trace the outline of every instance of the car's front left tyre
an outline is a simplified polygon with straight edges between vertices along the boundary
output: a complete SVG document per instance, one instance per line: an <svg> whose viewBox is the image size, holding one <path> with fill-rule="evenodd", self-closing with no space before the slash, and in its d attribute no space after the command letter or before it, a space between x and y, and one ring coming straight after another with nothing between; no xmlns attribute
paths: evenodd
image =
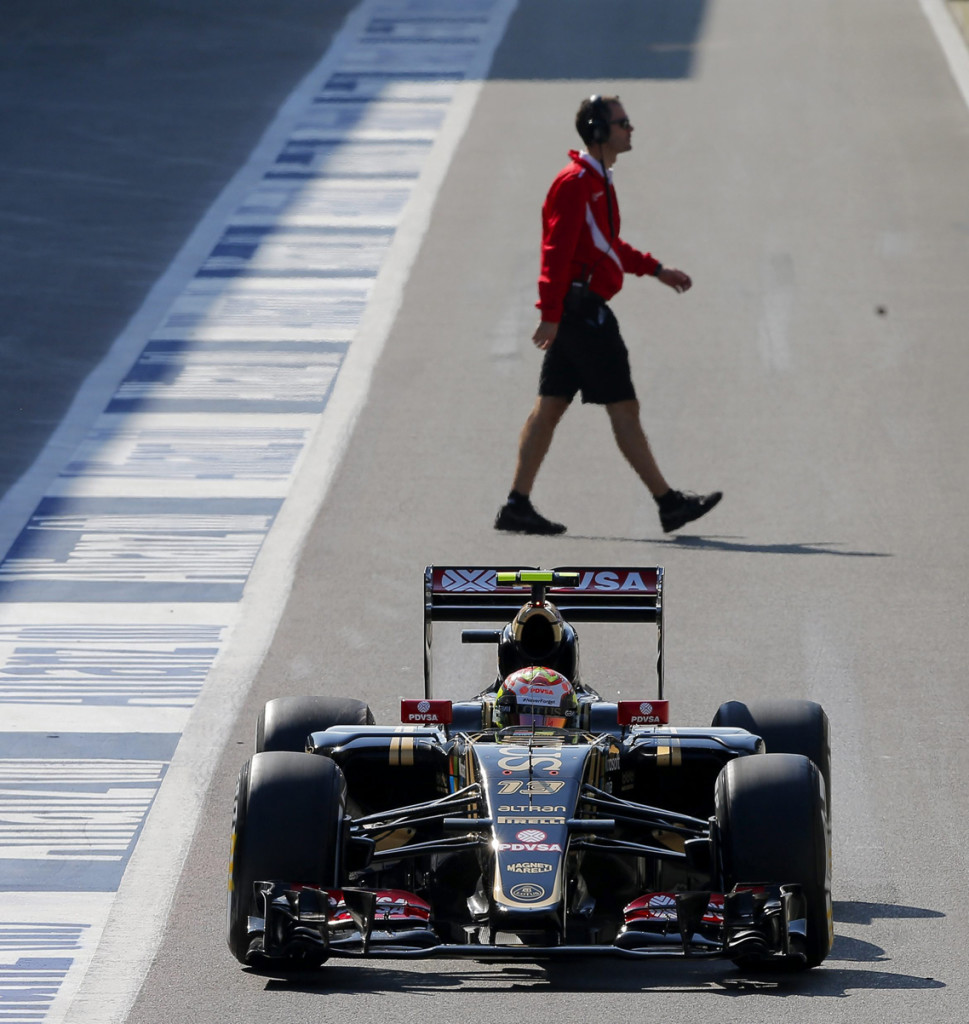
<svg viewBox="0 0 969 1024"><path fill-rule="evenodd" d="M798 884L805 906L804 935L797 937L807 968L819 965L830 952L833 939L833 914L831 884L831 851L824 780L817 766L806 756L794 754L768 754L743 756L728 763L718 777L715 796L716 820L724 892L730 892L736 886L764 884ZM743 966L757 965L759 957L738 956L735 960Z"/></svg>

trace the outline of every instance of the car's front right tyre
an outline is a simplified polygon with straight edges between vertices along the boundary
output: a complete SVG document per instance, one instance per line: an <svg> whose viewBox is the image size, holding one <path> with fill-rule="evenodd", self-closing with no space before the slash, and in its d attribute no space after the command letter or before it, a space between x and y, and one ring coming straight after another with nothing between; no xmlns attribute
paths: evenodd
<svg viewBox="0 0 969 1024"><path fill-rule="evenodd" d="M259 715L256 728L256 752L285 750L304 753L309 734L340 725L370 725L374 723L373 713L365 701L354 698L322 696L279 697L268 701Z"/></svg>
<svg viewBox="0 0 969 1024"><path fill-rule="evenodd" d="M342 825L347 786L341 769L329 758L307 753L274 751L255 754L241 769L237 787L232 828L228 890L227 941L232 954L242 963L252 963L253 936L249 930L249 918L263 916L252 889L256 881L276 881L338 889L343 862ZM299 961L284 966L300 967Z"/></svg>

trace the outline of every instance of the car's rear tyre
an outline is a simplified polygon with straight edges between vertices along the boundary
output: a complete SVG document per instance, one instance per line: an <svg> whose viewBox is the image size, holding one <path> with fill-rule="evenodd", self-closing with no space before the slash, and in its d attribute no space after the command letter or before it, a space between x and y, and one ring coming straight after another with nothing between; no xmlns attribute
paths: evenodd
<svg viewBox="0 0 969 1024"><path fill-rule="evenodd" d="M251 936L248 932L249 915L262 916L253 894L254 881L279 881L338 889L340 882L343 834L342 823L346 786L342 772L333 760L314 754L272 751L255 754L241 769L236 793L231 842L228 905L227 938L231 953L242 963L249 962ZM323 958L310 957L287 966L317 966Z"/></svg>
<svg viewBox="0 0 969 1024"><path fill-rule="evenodd" d="M336 725L366 725L374 723L374 718L368 705L364 701L352 698L313 696L276 698L267 702L258 719L256 730L256 752L271 751L285 751L304 752L306 748L306 739L310 733L324 730Z"/></svg>
<svg viewBox="0 0 969 1024"><path fill-rule="evenodd" d="M749 702L730 701L721 705L713 719L713 726L742 728L763 738L767 753L788 753L805 755L816 764L824 778L829 822L831 811L831 760L829 720L821 705L813 701L796 699L769 699Z"/></svg>
<svg viewBox="0 0 969 1024"><path fill-rule="evenodd" d="M833 939L830 838L826 817L826 802L822 778L816 765L808 758L798 754L771 754L742 756L728 763L717 778L715 808L724 890L729 893L737 884L799 884L806 904L806 934L802 951L808 968L819 965L829 953ZM757 965L757 958L737 957L736 962L744 966Z"/></svg>

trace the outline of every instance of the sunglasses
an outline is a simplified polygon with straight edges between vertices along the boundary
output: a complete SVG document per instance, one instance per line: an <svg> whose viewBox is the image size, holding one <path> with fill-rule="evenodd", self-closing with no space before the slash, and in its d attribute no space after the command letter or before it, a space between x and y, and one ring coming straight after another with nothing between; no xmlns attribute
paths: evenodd
<svg viewBox="0 0 969 1024"><path fill-rule="evenodd" d="M629 130L632 126L630 121L628 117L617 119L609 122L610 125L617 125L625 130Z"/></svg>

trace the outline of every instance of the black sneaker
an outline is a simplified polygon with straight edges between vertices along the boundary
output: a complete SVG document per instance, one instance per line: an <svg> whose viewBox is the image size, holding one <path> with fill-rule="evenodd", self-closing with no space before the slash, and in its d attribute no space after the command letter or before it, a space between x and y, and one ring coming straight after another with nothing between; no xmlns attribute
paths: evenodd
<svg viewBox="0 0 969 1024"><path fill-rule="evenodd" d="M546 535L556 535L566 532L566 525L554 522L541 515L532 505L529 500L503 504L497 515L494 524L495 529L504 531Z"/></svg>
<svg viewBox="0 0 969 1024"><path fill-rule="evenodd" d="M699 495L687 492L673 491L664 500L659 511L661 523L664 532L671 532L704 515L716 506L722 498L722 492L716 492L706 495Z"/></svg>

